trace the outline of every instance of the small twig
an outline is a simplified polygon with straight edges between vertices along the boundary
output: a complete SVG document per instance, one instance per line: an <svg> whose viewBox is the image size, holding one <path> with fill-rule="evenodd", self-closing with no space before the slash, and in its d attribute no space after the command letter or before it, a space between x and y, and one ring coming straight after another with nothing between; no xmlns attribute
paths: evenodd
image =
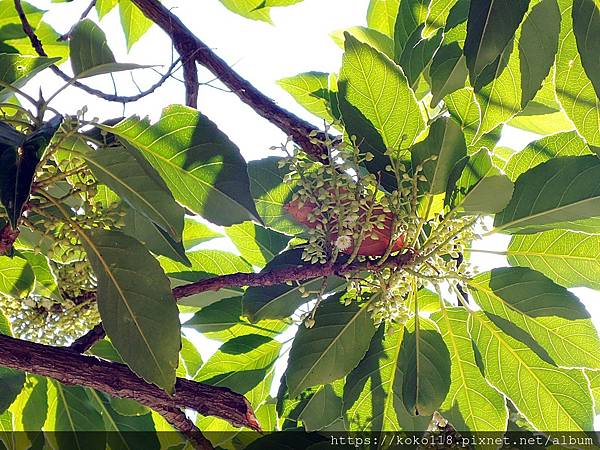
<svg viewBox="0 0 600 450"><path fill-rule="evenodd" d="M208 439L204 436L199 428L195 425L193 421L186 416L184 412L177 408L163 407L159 408L154 409L177 430L184 435L195 449L200 450L212 450L215 448Z"/></svg>

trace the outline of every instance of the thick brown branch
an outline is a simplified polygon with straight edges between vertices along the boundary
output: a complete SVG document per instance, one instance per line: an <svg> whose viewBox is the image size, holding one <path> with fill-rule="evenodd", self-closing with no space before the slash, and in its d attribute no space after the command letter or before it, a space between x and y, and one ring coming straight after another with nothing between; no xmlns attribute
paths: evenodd
<svg viewBox="0 0 600 450"><path fill-rule="evenodd" d="M254 287L269 286L296 281L303 281L315 278L334 275L343 276L365 270L380 270L384 267L393 268L400 268L411 262L415 254L410 250L405 253L388 258L382 266L377 260L370 260L348 264L341 262L334 264L299 266L255 273L237 273L209 278L177 287L172 290L176 300L209 291L217 291L224 288L239 287ZM80 352L84 352L88 350L98 341L104 338L105 332L100 323L72 344L72 348Z"/></svg>
<svg viewBox="0 0 600 450"><path fill-rule="evenodd" d="M137 101L152 93L166 82L167 79L171 77L172 73L178 62L175 60L164 75L153 85L144 91L132 96L122 96L114 94L109 94L84 84L74 79L65 73L54 64L49 67L56 75L72 85L83 90L89 94L93 95L107 101L122 103L128 103ZM23 30L28 37L32 46L39 56L47 57L48 55L42 43L36 34L33 28L29 22L21 4L21 0L14 0L14 4L22 25Z"/></svg>
<svg viewBox="0 0 600 450"><path fill-rule="evenodd" d="M192 409L203 415L219 417L238 427L244 426L256 430L261 429L249 403L243 396L225 388L213 386L184 379L178 378L173 397L154 385L146 382L137 376L124 365L99 359L95 357L81 355L71 349L51 347L14 338L0 334L0 366L7 367L54 379L64 384L77 385L102 391L114 397L133 399L140 403L158 411L168 409L175 410Z"/></svg>
<svg viewBox="0 0 600 450"><path fill-rule="evenodd" d="M309 135L316 131L318 139L322 141L326 136L309 123L277 105L274 101L266 96L235 71L185 26L182 21L157 0L132 0L135 5L151 20L163 29L171 39L176 49L185 62L187 56L192 55L198 63L209 70L226 86L258 114L279 128L287 135L292 137L295 142L309 154L317 158L327 153L326 149L322 144L312 143Z"/></svg>

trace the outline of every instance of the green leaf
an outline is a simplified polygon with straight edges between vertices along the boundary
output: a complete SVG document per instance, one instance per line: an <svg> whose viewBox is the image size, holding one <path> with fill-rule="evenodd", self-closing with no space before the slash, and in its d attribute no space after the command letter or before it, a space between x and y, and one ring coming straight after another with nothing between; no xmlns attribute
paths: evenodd
<svg viewBox="0 0 600 450"><path fill-rule="evenodd" d="M336 393L331 385L327 384L313 394L304 407L299 417L302 421L306 431L311 432L326 429L341 418L342 400Z"/></svg>
<svg viewBox="0 0 600 450"><path fill-rule="evenodd" d="M0 414L5 412L20 394L24 386L25 380L25 373L10 368L0 367L0 386L2 387L0 390ZM9 324L0 311L0 327L6 329L0 329L0 333L12 336L11 330Z"/></svg>
<svg viewBox="0 0 600 450"><path fill-rule="evenodd" d="M306 72L290 77L281 79L277 83L297 101L300 105L313 114L329 123L333 123L334 119L330 112L329 101L326 100L329 94L329 74L321 72ZM325 92L328 95L324 96Z"/></svg>
<svg viewBox="0 0 600 450"><path fill-rule="evenodd" d="M135 6L131 0L119 0L119 10L121 23L127 44L128 51L150 28L154 23L149 19Z"/></svg>
<svg viewBox="0 0 600 450"><path fill-rule="evenodd" d="M537 430L573 431L593 430L593 407L587 381L580 370L558 368L544 361L526 345L497 328L483 313L471 313L469 320L469 331L479 350L484 368L484 375L487 381L510 398L517 408Z"/></svg>
<svg viewBox="0 0 600 450"><path fill-rule="evenodd" d="M381 326L375 334L367 352L356 368L351 371L346 378L343 397L343 409L348 428L353 431L371 431L375 432L408 430L413 431L426 430L431 418L413 416L404 408L402 389L405 374L401 362L401 349L405 331L405 327L389 326Z"/></svg>
<svg viewBox="0 0 600 450"><path fill-rule="evenodd" d="M423 32L423 36L427 38L431 36L440 28L444 28L445 25L452 9L454 7L458 0L431 0L430 2Z"/></svg>
<svg viewBox="0 0 600 450"><path fill-rule="evenodd" d="M515 183L515 191L509 204L502 212L496 215L494 223L496 231L504 231L517 234L541 231L552 227L586 231L586 219L600 215L600 187L590 181L600 176L600 161L595 155L556 158L542 163L522 174Z"/></svg>
<svg viewBox="0 0 600 450"><path fill-rule="evenodd" d="M433 414L445 399L450 387L450 354L434 322L423 317L411 320L407 323L400 352L401 356L400 363L404 374L402 386L402 399L407 410L413 415L427 416Z"/></svg>
<svg viewBox="0 0 600 450"><path fill-rule="evenodd" d="M0 293L16 298L25 298L34 287L35 276L32 267L26 259L18 254L13 257L4 256L0 256Z"/></svg>
<svg viewBox="0 0 600 450"><path fill-rule="evenodd" d="M39 24L34 30L36 35L42 44L49 58L58 58L58 62L66 61L69 56L68 42L58 39L62 36L55 31L52 27L44 22L39 22ZM12 32L6 33L1 33L7 29L0 29L0 53L7 53L12 54L17 53L23 55L37 55L36 50L32 47L30 39L21 32L18 32L16 36ZM19 30L23 27L18 23Z"/></svg>
<svg viewBox="0 0 600 450"><path fill-rule="evenodd" d="M425 125L415 95L409 86L408 82L401 69L388 58L369 46L346 34L346 50L344 54L338 85L339 95L339 106L348 135L356 135L362 143L361 148L374 154L375 159L366 166L371 170L383 170L390 158L385 154L388 148L397 152L411 146Z"/></svg>
<svg viewBox="0 0 600 450"><path fill-rule="evenodd" d="M204 224L192 218L185 218L184 223L183 237L182 241L186 250L189 250L198 245L216 238L222 237L223 235L213 230Z"/></svg>
<svg viewBox="0 0 600 450"><path fill-rule="evenodd" d="M187 253L191 266L160 258L160 263L166 273L173 281L173 287L183 284L186 284L207 278L239 272L243 272L247 273L252 272L252 267L244 260L238 256L227 252L216 250L201 250ZM243 291L239 288L224 288L217 291L209 291L183 298L178 301L178 305L197 307L205 307L222 299L234 296L239 296Z"/></svg>
<svg viewBox="0 0 600 450"><path fill-rule="evenodd" d="M180 361L177 373L178 377L185 377L186 375L193 380L203 363L202 357L193 343L188 339L182 337L182 347L180 351Z"/></svg>
<svg viewBox="0 0 600 450"><path fill-rule="evenodd" d="M107 14L118 4L119 0L97 0L95 6L98 17L101 19Z"/></svg>
<svg viewBox="0 0 600 450"><path fill-rule="evenodd" d="M344 30L340 30L333 33L332 37L335 43L343 49L345 48L345 32L351 35L359 41L364 43L377 50L393 60L394 58L394 41L386 35L376 30L369 28L359 26L355 26Z"/></svg>
<svg viewBox="0 0 600 450"><path fill-rule="evenodd" d="M102 416L89 399L84 388L76 386L66 386L54 381L52 384L56 392L56 413L53 431L60 431L56 435L56 439L60 447L81 450L101 450L105 449L107 437Z"/></svg>
<svg viewBox="0 0 600 450"><path fill-rule="evenodd" d="M596 23L591 16L586 18L579 14L586 10L573 9L574 4L580 5L581 1L576 3L570 0L558 0L561 16L561 27L558 52L556 59L556 94L559 102L575 125L580 135L591 145L600 146L600 96L597 92L583 65L578 45L585 44L597 45L597 39L592 36L592 40L581 39L585 37L583 24L590 27L591 32ZM598 57L588 53L588 48L585 48L586 62L588 57ZM576 23L572 18L577 15L577 31L574 30ZM576 42L578 34L581 43Z"/></svg>
<svg viewBox="0 0 600 450"><path fill-rule="evenodd" d="M48 379L28 374L26 380L26 382L20 394L10 407L10 411L13 413L14 425L15 431L37 431L41 430L47 418L48 410L48 388L47 390Z"/></svg>
<svg viewBox="0 0 600 450"><path fill-rule="evenodd" d="M97 303L106 333L119 353L132 370L149 382L154 383L168 392L173 392L179 350L181 345L178 311L169 283L159 264L141 244L132 238L116 231L92 230L81 234L82 241L97 278Z"/></svg>
<svg viewBox="0 0 600 450"><path fill-rule="evenodd" d="M395 23L394 42L395 40L396 54L397 54L408 45L409 38L417 28L418 28L425 22L428 12L429 0L402 0L397 11L397 15Z"/></svg>
<svg viewBox="0 0 600 450"><path fill-rule="evenodd" d="M525 331L534 339L536 344L542 347L556 364L563 367L575 367L600 368L600 341L590 315L576 296L563 287L556 284L540 273L525 267L496 268L490 272L482 273L467 282L471 293L481 308L486 312L509 322L510 324L492 319L498 327L518 338L520 330L514 330L515 325Z"/></svg>
<svg viewBox="0 0 600 450"><path fill-rule="evenodd" d="M555 0L541 0L530 11L524 21L518 44L518 49L520 62L521 84L522 97L521 104L523 109L528 102L534 98L548 74L554 62L558 46L558 40L561 19L559 10Z"/></svg>
<svg viewBox="0 0 600 450"><path fill-rule="evenodd" d="M532 235L523 235L513 236L508 247L508 260L511 265L528 267L543 273L555 282L566 287L587 287L593 289L600 290L600 235L587 234L563 230L552 230Z"/></svg>
<svg viewBox="0 0 600 450"><path fill-rule="evenodd" d="M409 84L414 89L421 75L432 60L434 55L440 46L443 36L442 32L437 33L427 40L422 37L423 24L410 35L402 51L397 55L397 59L405 74Z"/></svg>
<svg viewBox="0 0 600 450"><path fill-rule="evenodd" d="M594 0L574 0L572 13L573 29L582 65L588 78L594 87L597 97L600 98L600 60L598 56L600 53L600 5Z"/></svg>
<svg viewBox="0 0 600 450"><path fill-rule="evenodd" d="M124 398L111 397L109 400L111 407L119 414L123 416L137 416L144 415L149 413L149 409L143 405L133 400L128 399Z"/></svg>
<svg viewBox="0 0 600 450"><path fill-rule="evenodd" d="M180 241L183 229L184 209L177 204L167 186L155 169L144 161L140 160L144 156L136 155L136 149L121 147L109 147L85 152L71 151L84 159L98 180L106 185L128 203L134 209L145 216L164 230L176 241Z"/></svg>
<svg viewBox="0 0 600 450"><path fill-rule="evenodd" d="M245 394L257 386L264 378L268 369L272 366L279 355L281 348L281 343L261 335L252 334L233 338L220 346L218 351L205 363L196 376L196 380L212 385L226 387L238 393Z"/></svg>
<svg viewBox="0 0 600 450"><path fill-rule="evenodd" d="M438 104L447 95L455 91L464 87L467 76L467 69L464 56L461 48L457 42L453 42L441 46L434 56L429 69L429 75L431 79L431 86L432 98L430 103L432 107Z"/></svg>
<svg viewBox="0 0 600 450"><path fill-rule="evenodd" d="M124 227L120 230L139 241L146 246L146 248L155 254L164 256L188 266L191 264L185 253L186 251L182 242L178 242L169 235L161 228L146 217L132 208L125 205L121 205L126 214L124 217Z"/></svg>
<svg viewBox="0 0 600 450"><path fill-rule="evenodd" d="M17 229L24 205L29 198L36 169L45 149L62 123L62 116L56 116L49 121L42 124L38 129L27 135L21 134L4 123L0 128L0 199L6 211L13 229Z"/></svg>
<svg viewBox="0 0 600 450"><path fill-rule="evenodd" d="M251 222L244 222L244 223L232 226L226 229L227 234L238 250L243 258L254 266L263 267L285 248L290 240L289 236L262 227Z"/></svg>
<svg viewBox="0 0 600 450"><path fill-rule="evenodd" d="M297 308L312 299L302 293L318 292L322 289L323 279L318 278L291 285L283 284L271 286L255 287L249 287L244 294L243 298L244 312L251 322L257 322L266 319L279 319L291 316ZM266 272L287 267L300 267L307 264L301 258L303 249L292 249L278 255L268 263L262 272ZM347 282L343 279L338 277L327 277L327 293L339 288Z"/></svg>
<svg viewBox="0 0 600 450"><path fill-rule="evenodd" d="M161 119L154 125L150 125L148 121L133 117L123 121L114 127L104 127L110 132L127 141L144 155L161 175L177 200L199 215L216 224L226 226L254 219L260 221L250 193L246 164L237 147L207 118L194 109L178 105L172 105L164 110Z"/></svg>
<svg viewBox="0 0 600 450"><path fill-rule="evenodd" d="M443 416L458 429L473 432L504 432L507 426L508 414L504 397L488 384L478 367L467 325L468 313L462 308L448 308L434 314L431 318L437 323L451 356L451 377L450 390L440 409Z"/></svg>
<svg viewBox="0 0 600 450"><path fill-rule="evenodd" d="M0 0L0 27L11 28L12 25L17 24L20 26L20 19L16 9L15 8L14 3L9 0ZM22 8L25 13L30 24L34 28L38 26L45 12L45 11L34 6L27 2L23 1L21 4Z"/></svg>
<svg viewBox="0 0 600 450"><path fill-rule="evenodd" d="M104 428L106 431L107 443L111 448L127 450L133 450L142 448L159 450L161 448L156 433L153 433L154 429L154 424L150 414L146 414L138 417L121 415L114 409L109 397L102 393L92 390L88 390L88 395L92 404L102 415L104 422Z"/></svg>
<svg viewBox="0 0 600 450"><path fill-rule="evenodd" d="M460 128L451 118L442 117L435 120L430 126L429 134L425 139L414 146L411 151L413 167L420 165L423 169L422 173L428 180L423 182L420 190L430 197L446 192L449 178L456 163L467 155L467 150L463 134Z"/></svg>
<svg viewBox="0 0 600 450"><path fill-rule="evenodd" d="M260 321L255 324L249 322L241 317L243 313L242 304L242 297L240 296L221 300L215 303L205 307L200 311L194 314L192 318L183 324L184 327L194 329L209 338L223 341L231 338L249 334L258 334L273 337L285 330L288 326L285 322L278 320L268 320Z"/></svg>
<svg viewBox="0 0 600 450"><path fill-rule="evenodd" d="M600 371L592 371L586 370L585 373L588 378L590 382L590 386L594 400L595 408L595 413L598 414L600 410Z"/></svg>
<svg viewBox="0 0 600 450"><path fill-rule="evenodd" d="M464 46L464 52L472 83L477 79L484 69L497 60L515 33L525 14L529 4L529 0L483 0L470 3L469 15L467 25L467 34Z"/></svg>
<svg viewBox="0 0 600 450"><path fill-rule="evenodd" d="M475 154L470 156L465 166L459 165L461 169L458 180L454 183L450 182L446 198L446 203L456 210L469 214L487 214L499 212L506 207L512 197L514 186L510 179L505 175L493 164L491 154L484 148Z"/></svg>
<svg viewBox="0 0 600 450"><path fill-rule="evenodd" d="M473 89L469 87L465 87L457 90L444 97L444 102L448 109L450 116L459 123L465 137L466 142L468 146L474 142L477 131L479 127L480 117L480 106L474 93Z"/></svg>
<svg viewBox="0 0 600 450"><path fill-rule="evenodd" d="M370 0L370 1L367 13L367 23L369 28L376 30L392 38L394 37L395 25L397 15L399 10L400 0Z"/></svg>
<svg viewBox="0 0 600 450"><path fill-rule="evenodd" d="M279 232L292 235L301 233L305 230L284 210L284 205L291 201L293 192L293 187L283 181L284 177L287 172L285 168L279 167L279 162L283 159L276 157L269 157L264 159L252 161L248 162L248 172L251 182L251 189L252 195L255 200L257 209L266 226Z"/></svg>
<svg viewBox="0 0 600 450"><path fill-rule="evenodd" d="M4 54L0 53L0 81L11 85L16 88L21 88L36 75L53 64L60 60L60 58L37 57L15 54ZM4 102L14 95L14 92L10 89L0 86L0 102Z"/></svg>
<svg viewBox="0 0 600 450"><path fill-rule="evenodd" d="M35 281L34 294L57 300L62 302L62 296L60 293L55 276L50 267L48 259L45 255L29 251L20 251L19 255L26 259L34 273Z"/></svg>
<svg viewBox="0 0 600 450"><path fill-rule="evenodd" d="M117 63L109 46L105 34L97 24L88 19L84 19L76 24L71 33L69 41L70 51L70 56L73 73L79 78L84 77L87 71L106 64Z"/></svg>
<svg viewBox="0 0 600 450"><path fill-rule="evenodd" d="M522 150L514 154L509 160L504 169L507 176L514 181L522 174L542 163L551 159L566 156L579 156L591 153L590 149L576 132L572 131L570 132L560 133L542 138L529 144Z"/></svg>
<svg viewBox="0 0 600 450"><path fill-rule="evenodd" d="M286 381L291 397L296 397L305 389L315 385L328 383L343 377L356 367L366 352L376 329L366 307L361 307L355 302L348 306L344 306L339 299L339 295L334 295L322 301L315 315L315 325L311 328L300 327L290 350L288 365L286 372Z"/></svg>

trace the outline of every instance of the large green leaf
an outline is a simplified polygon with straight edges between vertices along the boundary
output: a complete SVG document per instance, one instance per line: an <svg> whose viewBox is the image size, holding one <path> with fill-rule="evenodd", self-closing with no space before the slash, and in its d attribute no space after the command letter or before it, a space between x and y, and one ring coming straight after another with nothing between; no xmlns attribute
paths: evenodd
<svg viewBox="0 0 600 450"><path fill-rule="evenodd" d="M431 37L437 29L443 28L447 20L451 10L457 2L459 0L431 0L429 6L424 29L422 34L426 37Z"/></svg>
<svg viewBox="0 0 600 450"><path fill-rule="evenodd" d="M502 331L483 313L471 313L469 320L469 331L479 350L486 380L503 393L508 396L518 409L536 429L552 431L583 431L593 429L593 406L587 381L580 370L558 368L544 361L525 344Z"/></svg>
<svg viewBox="0 0 600 450"><path fill-rule="evenodd" d="M247 273L252 272L252 268L250 264L238 256L234 254L218 250L199 250L192 252L188 252L187 256L192 265L190 266L173 261L160 258L160 263L166 273L173 281L173 286L194 282L211 277L239 272ZM232 288L223 288L218 291L208 291L180 299L177 304L182 305L196 307L204 307L222 299L234 296L239 296L242 292L241 288Z"/></svg>
<svg viewBox="0 0 600 450"><path fill-rule="evenodd" d="M469 15L467 25L467 34L464 46L464 51L472 83L477 79L484 69L496 61L504 50L506 46L514 35L526 12L529 4L529 0L483 0L470 3Z"/></svg>
<svg viewBox="0 0 600 450"><path fill-rule="evenodd" d="M245 394L254 388L263 381L267 371L273 364L277 358L281 349L281 344L269 337L255 334L251 334L234 338L222 344L218 351L203 365L196 377L196 381L201 381L208 384L227 387L238 393Z"/></svg>
<svg viewBox="0 0 600 450"><path fill-rule="evenodd" d="M452 42L441 46L434 56L429 69L429 75L431 79L431 90L432 94L431 105L432 107L438 104L446 95L464 87L467 76L467 69L464 56L461 48L457 42Z"/></svg>
<svg viewBox="0 0 600 450"><path fill-rule="evenodd" d="M288 365L286 372L286 381L291 397L296 397L305 389L315 385L328 383L343 377L356 367L366 352L376 329L366 307L361 307L355 302L348 306L344 306L340 301L339 296L335 295L323 300L315 315L315 325L311 328L300 327L290 350Z"/></svg>
<svg viewBox="0 0 600 450"><path fill-rule="evenodd" d="M182 337L182 347L180 351L180 357L179 366L177 370L177 376L183 378L188 377L193 380L203 363L201 355L194 344L189 339Z"/></svg>
<svg viewBox="0 0 600 450"><path fill-rule="evenodd" d="M406 44L400 53L396 55L396 59L403 70L411 87L415 88L421 75L432 60L442 41L443 33L439 32L428 39L422 38L423 24L410 35Z"/></svg>
<svg viewBox="0 0 600 450"><path fill-rule="evenodd" d="M497 231L505 231L513 233L527 233L546 230L551 227L587 231L585 219L600 216L600 185L589 180L596 180L600 175L600 160L595 155L556 158L542 163L524 173L517 179L513 196L507 207L495 217L494 225Z"/></svg>
<svg viewBox="0 0 600 450"><path fill-rule="evenodd" d="M511 265L528 267L543 273L558 284L567 287L587 287L593 289L600 290L600 235L587 234L563 230L552 230L532 235L523 235L513 236L508 248L508 259Z"/></svg>
<svg viewBox="0 0 600 450"><path fill-rule="evenodd" d="M321 72L306 72L294 76L281 79L277 83L285 90L301 105L310 112L329 123L333 123L334 119L329 110L329 102L324 94L328 95L329 89L329 74Z"/></svg>
<svg viewBox="0 0 600 450"><path fill-rule="evenodd" d="M481 308L492 316L492 320L497 317L505 320L496 321L496 325L518 339L521 331L513 327L519 327L535 340L534 350L540 345L555 363L564 367L600 368L600 341L590 315L578 298L563 287L556 284L539 272L523 267L494 269L490 272L483 273L468 281L468 285L471 293ZM527 343L527 338L521 336L522 341Z"/></svg>
<svg viewBox="0 0 600 450"><path fill-rule="evenodd" d="M366 44L346 34L346 46L338 84L340 112L348 134L357 136L357 141L365 151L369 151L375 155L375 159L368 167L382 170L389 158L383 154L389 149L397 152L411 146L424 126L424 121L414 93L409 87L408 82L401 69L385 56Z"/></svg>
<svg viewBox="0 0 600 450"><path fill-rule="evenodd" d="M391 59L394 59L394 41L386 35L376 30L359 26L355 26L342 30L337 31L332 34L332 38L343 50L345 47L345 34L347 33L362 42L368 45L382 53Z"/></svg>
<svg viewBox="0 0 600 450"><path fill-rule="evenodd" d="M321 388L314 394L310 398L303 408L299 416L305 428L305 430L309 432L321 430L328 430L332 427L339 426L336 422L340 421L342 408L342 399L336 393L332 385L328 384Z"/></svg>
<svg viewBox="0 0 600 450"><path fill-rule="evenodd" d="M304 229L284 210L284 205L292 200L293 189L288 183L284 183L284 177L287 172L285 168L278 166L282 159L277 157L270 157L248 162L248 173L250 178L252 195L255 200L257 209L266 226L280 232L292 235L301 233Z"/></svg>
<svg viewBox="0 0 600 450"><path fill-rule="evenodd" d="M221 341L248 334L259 334L273 337L285 330L288 326L284 321L278 320L266 320L255 323L251 323L242 317L243 313L242 296L224 299L203 308L198 312L189 320L183 324L184 327L194 329L209 338Z"/></svg>
<svg viewBox="0 0 600 450"><path fill-rule="evenodd" d="M504 169L507 176L513 181L517 179L519 175L540 164L553 158L564 156L579 156L591 153L590 149L576 132L570 131L571 132L560 133L545 137L529 144L522 150L514 154L509 160Z"/></svg>
<svg viewBox="0 0 600 450"><path fill-rule="evenodd" d="M400 0L371 0L367 12L367 21L368 27L378 31L393 39L394 36L395 24L398 13L400 2Z"/></svg>
<svg viewBox="0 0 600 450"><path fill-rule="evenodd" d="M153 22L144 15L131 0L119 0L119 8L121 23L127 44L128 50L150 29L153 24Z"/></svg>
<svg viewBox="0 0 600 450"><path fill-rule="evenodd" d="M150 125L148 121L134 117L124 120L116 126L107 129L140 150L161 175L177 200L206 219L216 224L226 226L252 219L260 220L250 193L246 164L237 147L207 118L195 110L183 106L173 105L165 109L161 118L156 124Z"/></svg>
<svg viewBox="0 0 600 450"><path fill-rule="evenodd" d="M397 11L397 15L395 23L394 34L394 38L397 55L401 49L403 49L410 44L408 43L413 32L421 26L425 22L428 12L428 6L431 0L402 0Z"/></svg>
<svg viewBox="0 0 600 450"><path fill-rule="evenodd" d="M50 267L48 259L45 255L31 251L20 251L19 255L26 259L33 271L35 278L34 294L39 295L56 300L61 301L62 297L54 273Z"/></svg>
<svg viewBox="0 0 600 450"><path fill-rule="evenodd" d="M70 59L73 72L77 77L85 76L85 72L96 67L116 62L114 55L109 47L105 34L97 24L88 19L84 19L76 24L71 32L69 41L70 49Z"/></svg>
<svg viewBox="0 0 600 450"><path fill-rule="evenodd" d="M582 57L578 49L577 34L581 42L584 31L584 26L595 26L595 22L591 22L591 16L587 18L579 15L586 9L573 11L574 2L570 0L558 0L561 14L561 27L558 51L556 61L556 96L569 117L573 122L581 136L591 145L600 146L600 98L582 63ZM586 44L594 42L597 46L597 38L592 37L598 33L590 27L591 41L583 39ZM577 30L575 33L573 16L577 16ZM588 56L597 58L597 54L591 56L586 47L585 52L587 61ZM578 6L582 2L577 2Z"/></svg>
<svg viewBox="0 0 600 450"><path fill-rule="evenodd" d="M456 428L474 433L481 432L503 432L507 427L508 413L504 397L488 384L478 367L472 341L467 328L468 312L463 308L443 309L430 318L436 322L451 355L451 380L450 389L446 398L440 408L441 413Z"/></svg>
<svg viewBox="0 0 600 450"><path fill-rule="evenodd" d="M21 32L22 27L20 23L9 26L0 28L0 53L4 53L26 55L37 55L37 51L32 46L30 39L25 34ZM65 61L69 55L68 43L64 40L60 39L61 35L45 22L41 21L38 26L34 29L36 35L43 46L49 58L58 58L56 63ZM14 34L15 26L19 31Z"/></svg>
<svg viewBox="0 0 600 450"><path fill-rule="evenodd" d="M0 53L0 81L11 85L16 88L21 88L31 79L40 72L61 59L59 58L51 58L30 56L15 54L8 54ZM14 95L14 90L0 86L0 102L3 102Z"/></svg>
<svg viewBox="0 0 600 450"><path fill-rule="evenodd" d="M587 75L595 89L597 97L600 98L600 60L598 56L600 53L600 6L596 0L574 0L572 13L573 25L573 30L581 59L581 63Z"/></svg>
<svg viewBox="0 0 600 450"><path fill-rule="evenodd" d="M119 232L100 230L91 230L80 234L89 259L97 278L97 299L99 311L107 334L123 359L138 375L169 392L173 391L179 350L181 345L178 309L172 294L170 284L156 259L136 240Z"/></svg>
<svg viewBox="0 0 600 450"><path fill-rule="evenodd" d="M0 256L0 293L13 297L18 298L26 297L32 289L34 285L35 277L33 270L27 259L17 254L11 258L7 256Z"/></svg>
<svg viewBox="0 0 600 450"><path fill-rule="evenodd" d="M352 431L398 431L405 430L414 431L425 430L431 418L412 416L406 409L403 401L402 388L404 377L403 367L400 363L402 356L401 349L405 331L404 327L391 326L385 327L381 326L377 331L373 338L368 351L355 369L350 372L346 378L343 399L343 409L348 428Z"/></svg>
<svg viewBox="0 0 600 450"><path fill-rule="evenodd" d="M427 416L433 414L440 406L448 393L450 385L450 353L435 323L428 319L418 316L407 323L400 352L402 356L400 362L404 376L402 386L402 399L407 410L413 415Z"/></svg>
<svg viewBox="0 0 600 450"><path fill-rule="evenodd" d="M235 245L243 258L253 265L262 268L286 247L291 237L263 227L250 222L245 222L241 224L234 225L226 229L226 233Z"/></svg>
<svg viewBox="0 0 600 450"><path fill-rule="evenodd" d="M10 222L13 229L17 229L24 205L30 194L37 166L40 161L47 146L62 123L62 116L56 116L49 121L44 123L32 133L25 135L18 132L3 122L0 127L0 199L7 213Z"/></svg>
<svg viewBox="0 0 600 450"><path fill-rule="evenodd" d="M320 292L324 282L322 278L318 278L291 285L283 284L271 286L255 287L249 287L243 295L244 314L253 322L268 319L279 319L291 316L298 307L315 297L314 292ZM269 262L262 272L266 272L287 267L300 267L306 264L301 258L303 249L292 249L280 254ZM339 288L346 283L344 279L332 276L327 278L327 293ZM303 295L303 292L313 293L312 297Z"/></svg>
<svg viewBox="0 0 600 450"><path fill-rule="evenodd" d="M183 229L184 209L177 204L167 186L155 169L144 161L139 159L144 157L136 155L136 150L132 148L128 149L124 147L112 147L95 150L90 150L83 152L75 150L71 151L85 160L98 180L106 185L128 203L133 208L169 233L174 240L180 241Z"/></svg>
<svg viewBox="0 0 600 450"><path fill-rule="evenodd" d="M56 393L56 409L52 431L58 431L55 437L59 447L80 450L104 450L106 445L106 433L102 417L88 397L85 389L78 386L66 386L54 381L52 385Z"/></svg>

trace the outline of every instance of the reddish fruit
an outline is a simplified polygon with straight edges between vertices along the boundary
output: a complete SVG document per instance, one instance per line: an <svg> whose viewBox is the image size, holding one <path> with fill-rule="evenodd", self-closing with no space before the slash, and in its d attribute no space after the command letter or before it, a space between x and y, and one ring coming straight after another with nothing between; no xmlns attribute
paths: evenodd
<svg viewBox="0 0 600 450"><path fill-rule="evenodd" d="M358 251L358 255L363 256L368 256L379 257L384 255L390 242L390 237L392 233L392 228L393 216L391 212L385 212L382 207L375 207L372 212L372 216L377 216L384 215L383 229L376 228L371 232L376 235L377 239L367 236L362 241ZM300 201L297 199L285 205L285 209L296 221L310 228L316 228L316 220L309 220L309 216L315 209L317 205L309 201L300 206ZM403 236L399 236L393 246L391 251L398 251L402 249L404 244ZM351 244L348 248L341 250L345 253L352 254L354 249ZM360 220L366 220L366 211L361 211ZM333 233L331 241L337 240L337 236Z"/></svg>

